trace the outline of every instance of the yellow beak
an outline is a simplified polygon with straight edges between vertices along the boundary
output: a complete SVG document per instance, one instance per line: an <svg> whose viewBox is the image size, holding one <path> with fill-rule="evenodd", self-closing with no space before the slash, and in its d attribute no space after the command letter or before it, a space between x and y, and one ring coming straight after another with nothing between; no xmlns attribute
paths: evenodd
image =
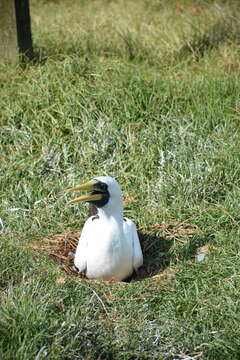
<svg viewBox="0 0 240 360"><path fill-rule="evenodd" d="M102 198L102 194L94 194L91 192L97 191L95 190L100 191L100 190L96 188L97 181L96 180L92 180L80 185L76 186L69 189L65 190L66 193L80 190L85 191L89 191L88 193L79 197L68 202L68 204L71 204L83 201L88 201L101 200Z"/></svg>

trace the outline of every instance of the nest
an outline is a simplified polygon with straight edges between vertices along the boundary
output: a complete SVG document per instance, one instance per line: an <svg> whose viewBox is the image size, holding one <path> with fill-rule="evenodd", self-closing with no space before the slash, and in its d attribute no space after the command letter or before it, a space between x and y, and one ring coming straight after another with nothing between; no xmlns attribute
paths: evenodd
<svg viewBox="0 0 240 360"><path fill-rule="evenodd" d="M55 259L58 263L67 273L74 274L80 276L77 272L74 267L74 256L81 232L80 230L70 230L69 232L62 234L56 235L52 237L47 237L42 239L41 245L36 245L31 244L26 247L34 250L44 255L48 255L50 257Z"/></svg>
<svg viewBox="0 0 240 360"><path fill-rule="evenodd" d="M31 244L24 247L33 249L43 255L46 255L56 260L59 265L66 273L83 278L85 276L78 273L74 265L74 256L81 232L80 230L71 230L63 234L56 235L52 237L47 237L42 239L41 244ZM172 222L168 223L158 224L139 228L138 232L140 239L144 256L145 259L153 247L159 243L159 241L164 242L168 244L165 248L166 253L169 249L169 244L174 240L179 246L183 246L189 238L195 233L201 230L195 225L182 222ZM157 267L152 264L145 264L138 270L137 274L134 274L131 280L139 280L150 277L155 277L159 272L163 271L163 267L159 266Z"/></svg>

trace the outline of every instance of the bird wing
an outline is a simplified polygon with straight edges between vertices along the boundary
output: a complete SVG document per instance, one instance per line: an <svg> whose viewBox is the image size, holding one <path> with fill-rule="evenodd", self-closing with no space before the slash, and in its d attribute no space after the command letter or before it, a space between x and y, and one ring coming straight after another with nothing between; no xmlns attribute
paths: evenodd
<svg viewBox="0 0 240 360"><path fill-rule="evenodd" d="M126 236L131 242L132 247L133 251L133 267L136 271L143 263L143 256L139 239L136 227L133 221L127 218L124 218L124 222L123 226L124 232Z"/></svg>
<svg viewBox="0 0 240 360"><path fill-rule="evenodd" d="M79 272L86 272L87 268L87 251L89 234L90 226L92 222L92 218L89 218L85 223L82 230L79 241L77 247L74 259L74 265L78 268Z"/></svg>

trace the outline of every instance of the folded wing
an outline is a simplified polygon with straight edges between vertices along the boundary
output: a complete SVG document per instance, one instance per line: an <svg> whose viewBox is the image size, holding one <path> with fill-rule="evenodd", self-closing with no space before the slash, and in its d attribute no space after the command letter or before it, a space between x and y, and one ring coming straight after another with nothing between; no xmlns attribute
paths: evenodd
<svg viewBox="0 0 240 360"><path fill-rule="evenodd" d="M134 222L127 218L124 218L124 223L123 227L125 235L129 240L131 242L133 253L133 268L134 268L136 272L137 270L143 263L143 256L139 239L136 227L134 223Z"/></svg>
<svg viewBox="0 0 240 360"><path fill-rule="evenodd" d="M74 259L74 265L76 266L80 273L82 272L86 272L87 268L87 249L88 243L87 239L89 238L89 232L91 232L91 218L89 218L84 225L80 237L76 251L76 253Z"/></svg>

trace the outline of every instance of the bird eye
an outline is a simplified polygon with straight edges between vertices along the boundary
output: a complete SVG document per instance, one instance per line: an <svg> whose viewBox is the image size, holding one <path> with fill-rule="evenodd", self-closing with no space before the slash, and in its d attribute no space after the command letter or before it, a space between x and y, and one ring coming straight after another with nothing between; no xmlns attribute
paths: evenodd
<svg viewBox="0 0 240 360"><path fill-rule="evenodd" d="M97 190L104 192L107 191L108 187L108 185L103 182L99 181L96 183L95 189L96 187L96 191Z"/></svg>

